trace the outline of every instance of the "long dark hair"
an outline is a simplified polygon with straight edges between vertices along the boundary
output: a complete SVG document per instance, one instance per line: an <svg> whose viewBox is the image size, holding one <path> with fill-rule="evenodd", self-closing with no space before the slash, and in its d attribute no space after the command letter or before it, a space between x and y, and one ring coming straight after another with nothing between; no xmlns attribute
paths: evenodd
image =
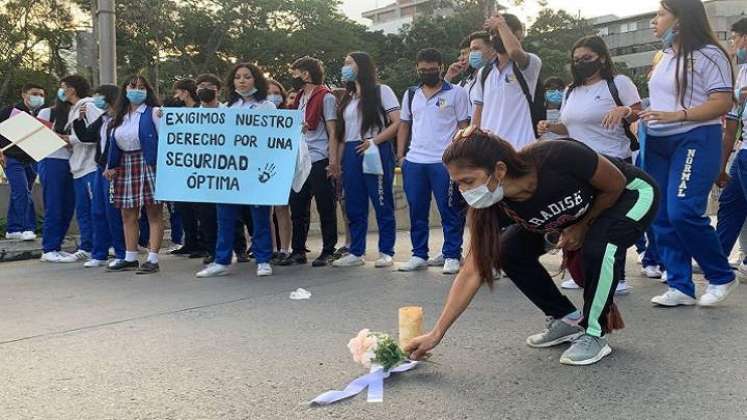
<svg viewBox="0 0 747 420"><path fill-rule="evenodd" d="M719 49L728 60L729 55L717 39L713 31L701 0L661 0L661 6L675 16L679 21L679 33L678 37L679 47L676 58L676 85L681 106L686 109L685 98L694 73L693 67L686 64L694 62L693 53L707 45L712 45ZM730 69L732 82L734 79L734 71ZM705 55L706 59L713 61L713 59ZM688 69L691 75L688 76ZM682 67L686 71L681 71Z"/></svg>
<svg viewBox="0 0 747 420"><path fill-rule="evenodd" d="M130 111L130 102L127 96L127 88L131 86L136 86L138 82L141 82L147 91L147 96L144 104L149 107L157 107L161 105L157 98L151 85L145 77L140 75L129 77L122 84L120 88L119 97L114 107L115 111L111 126L112 129L121 126L125 117Z"/></svg>
<svg viewBox="0 0 747 420"><path fill-rule="evenodd" d="M239 69L243 68L247 69L252 73L257 91L253 96L256 101L262 101L266 99L269 84L261 69L256 65L249 63L239 63L229 72L225 83L229 107L243 98L235 90L234 80L235 76Z"/></svg>
<svg viewBox="0 0 747 420"><path fill-rule="evenodd" d="M360 86L360 93L359 110L362 114L361 135L361 139L370 130L375 127L380 130L384 128L384 121L382 121L381 102L378 92L377 70L375 65L369 54L362 52L353 52L348 55L355 61L358 68L357 81ZM338 108L338 124L342 123L343 125L339 131L340 138L344 137L345 131L343 113L351 101L356 90L356 83L349 83L345 94L342 99Z"/></svg>
<svg viewBox="0 0 747 420"><path fill-rule="evenodd" d="M443 162L448 166L483 170L490 174L494 173L497 163L502 161L507 167L507 178L517 178L530 174L536 164L534 157L534 147L528 147L517 153L511 144L495 136L476 130L472 135L452 142L447 148L443 156ZM471 239L469 252L474 259L482 280L492 288L494 279L493 270L501 270L500 221L503 216L503 209L499 203L491 207L483 209L470 208L467 219L469 223Z"/></svg>
<svg viewBox="0 0 747 420"><path fill-rule="evenodd" d="M581 37L574 45L571 51L571 63L574 63L574 54L577 49L582 48L587 48L597 54L601 63L601 67L600 74L603 79L608 80L613 80L617 72L608 48L606 44L602 38L596 35ZM575 69L575 65L571 64L571 71L573 79L570 89L583 85L584 81L577 73Z"/></svg>

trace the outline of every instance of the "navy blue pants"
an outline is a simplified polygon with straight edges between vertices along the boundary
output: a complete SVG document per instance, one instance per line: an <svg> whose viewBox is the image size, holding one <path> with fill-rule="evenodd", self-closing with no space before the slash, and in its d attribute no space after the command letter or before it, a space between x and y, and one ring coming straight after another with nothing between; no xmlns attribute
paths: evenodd
<svg viewBox="0 0 747 420"><path fill-rule="evenodd" d="M720 285L733 281L735 276L731 269L715 230L710 224L710 219L705 216L708 198L714 182L719 174L721 162L721 138L722 130L720 124L696 128L683 134L661 137L647 135L646 168L659 185L662 192L660 211L654 223L654 231L660 257L668 272L668 282L670 286L690 296L695 297L691 260L695 259L703 270L706 278L711 284Z"/></svg>
<svg viewBox="0 0 747 420"><path fill-rule="evenodd" d="M75 196L75 212L80 234L80 240L79 249L89 252L93 251L93 235L94 229L92 216L94 183L96 178L96 172L92 172L73 181Z"/></svg>
<svg viewBox="0 0 747 420"><path fill-rule="evenodd" d="M25 163L6 156L5 174L8 180L10 187L10 199L7 216L7 233L17 233L36 230L36 217L32 195L33 186L37 176L34 163Z"/></svg>
<svg viewBox="0 0 747 420"><path fill-rule="evenodd" d="M217 205L218 235L215 252L215 262L222 265L230 265L232 261L236 231L236 222L241 205ZM251 213L253 222L252 247L257 263L269 263L272 257L272 241L270 225L271 206L249 206Z"/></svg>
<svg viewBox="0 0 747 420"><path fill-rule="evenodd" d="M464 201L456 186L451 181L446 167L443 163L423 164L413 163L405 160L402 166L404 182L404 189L408 202L411 226L410 230L414 256L428 260L429 218L431 203L431 196L434 195L441 218L444 235L444 241L442 253L445 258L454 259L460 259L462 254L463 236L465 224L465 210Z"/></svg>
<svg viewBox="0 0 747 420"><path fill-rule="evenodd" d="M729 171L731 178L730 182L726 185L721 194L719 201L717 232L723 249L728 256L730 254L739 235L747 217L747 150L740 150L735 158Z"/></svg>
<svg viewBox="0 0 747 420"><path fill-rule="evenodd" d="M44 252L60 251L62 243L67 232L75 210L75 195L72 176L70 172L69 161L65 159L47 158L39 162L38 167L42 187L44 206L44 220L42 232L42 244Z"/></svg>
<svg viewBox="0 0 747 420"><path fill-rule="evenodd" d="M368 229L369 199L372 204L375 212L379 231L379 252L393 257L396 237L396 227L393 190L393 185L395 162L391 143L387 142L378 146L384 170L384 175L363 174L362 164L363 156L356 153L356 149L362 142L356 142L346 142L343 160L343 185L345 196L345 207L351 238L350 252L354 255L360 257L364 255L366 250L366 238Z"/></svg>
<svg viewBox="0 0 747 420"><path fill-rule="evenodd" d="M115 257L118 259L124 259L126 249L123 228L123 223L121 214L121 210L114 207L109 200L110 188L110 183L103 175L103 171L100 167L96 173L94 184L92 210L93 230L93 247L92 258L98 260L104 261L108 259L109 252L109 248L113 247L115 251Z"/></svg>

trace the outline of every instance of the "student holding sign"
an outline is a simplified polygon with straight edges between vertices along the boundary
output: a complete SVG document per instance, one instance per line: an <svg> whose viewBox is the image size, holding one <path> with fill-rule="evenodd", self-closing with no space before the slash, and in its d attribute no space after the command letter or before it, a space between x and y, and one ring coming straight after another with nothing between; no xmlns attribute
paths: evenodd
<svg viewBox="0 0 747 420"><path fill-rule="evenodd" d="M110 184L104 175L110 150L109 127L114 111L114 105L119 95L119 88L114 85L102 85L95 90L93 99L95 107L99 110L104 111L92 124L86 126L85 117L88 112L88 107L81 109L79 117L73 121L72 126L77 137L82 143L94 144L96 148L95 159L98 166L92 192L93 246L91 259L83 265L87 268L93 268L107 265L109 250L113 246L115 253L115 259L108 266L115 266L125 260L125 243L122 218L121 212L112 205L109 200Z"/></svg>
<svg viewBox="0 0 747 420"><path fill-rule="evenodd" d="M272 241L270 225L271 206L247 206L228 204L217 204L218 226L218 237L215 253L215 262L196 274L199 278L227 275L227 268L232 262L234 243L236 235L236 223L240 213L250 211L252 222L252 247L257 263L257 277L270 276L273 272L270 263L272 256ZM247 63L240 63L234 67L227 77L226 86L229 108L236 108L260 110L276 109L275 105L267 100L268 88L268 83L262 71L255 65Z"/></svg>
<svg viewBox="0 0 747 420"><path fill-rule="evenodd" d="M14 146L4 152L0 152L0 162L3 166L11 190L7 218L6 239L18 239L29 241L36 239L36 215L32 198L32 189L36 179L36 165L33 159L18 146ZM0 122L7 120L16 112L26 112L34 116L45 103L45 91L41 86L34 84L25 84L22 89L22 95L23 101L15 105L7 107L0 111ZM5 147L11 142L0 136L0 147Z"/></svg>
<svg viewBox="0 0 747 420"><path fill-rule="evenodd" d="M149 82L142 76L136 76L128 79L122 86L111 126L111 141L108 159L108 168L104 175L113 183L111 200L114 206L121 209L123 218L126 247L125 260L109 266L108 271L122 271L137 270L137 274L151 274L160 270L158 256L163 236L163 206L154 197L155 176L158 140L158 125L160 117L159 103ZM144 205L147 212L150 232L149 249L147 260L141 267L138 260L139 211Z"/></svg>
<svg viewBox="0 0 747 420"><path fill-rule="evenodd" d="M370 56L363 52L353 52L346 57L341 79L347 84L347 91L341 102L338 112L340 143L344 144L342 161L343 165L343 184L346 202L345 208L349 222L351 240L350 253L334 262L335 267L359 266L364 264L368 218L369 200L373 203L379 229L379 258L375 263L375 267L389 267L393 265L394 246L396 237L396 227L393 192L394 166L394 152L391 141L396 135L399 124L399 102L391 87L377 84L376 68Z"/></svg>

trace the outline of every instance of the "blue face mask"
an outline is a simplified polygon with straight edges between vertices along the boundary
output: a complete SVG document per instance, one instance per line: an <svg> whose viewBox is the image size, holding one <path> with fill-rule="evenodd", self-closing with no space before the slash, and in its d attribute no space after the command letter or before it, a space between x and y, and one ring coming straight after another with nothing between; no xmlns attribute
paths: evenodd
<svg viewBox="0 0 747 420"><path fill-rule="evenodd" d="M281 95L275 94L271 94L267 96L267 100L272 103L277 107L279 107L283 102L283 98Z"/></svg>
<svg viewBox="0 0 747 420"><path fill-rule="evenodd" d="M130 103L137 105L144 103L147 97L147 91L144 89L133 89L127 88L126 96Z"/></svg>
<svg viewBox="0 0 747 420"><path fill-rule="evenodd" d="M747 63L747 48L741 48L736 51L736 54L737 64L743 64Z"/></svg>
<svg viewBox="0 0 747 420"><path fill-rule="evenodd" d="M57 97L61 102L65 102L67 101L67 97L65 93L65 89L61 88L59 88L57 92Z"/></svg>
<svg viewBox="0 0 747 420"><path fill-rule="evenodd" d="M341 72L342 81L345 82L353 82L356 80L357 76L356 72L352 66L346 65L342 67Z"/></svg>
<svg viewBox="0 0 747 420"><path fill-rule="evenodd" d="M486 64L487 64L483 57L482 52L480 51L471 51L468 59L470 67L471 67L476 70L481 68Z"/></svg>
<svg viewBox="0 0 747 420"><path fill-rule="evenodd" d="M37 109L43 106L45 102L45 98L43 96L35 95L30 95L28 101L31 109Z"/></svg>
<svg viewBox="0 0 747 420"><path fill-rule="evenodd" d="M97 95L93 97L94 106L95 105L98 109L102 110L106 110L108 107L108 105L104 97L100 95Z"/></svg>
<svg viewBox="0 0 747 420"><path fill-rule="evenodd" d="M666 31L662 37L663 48L666 49L671 48L674 42L674 41L678 35L678 30L675 30L673 25Z"/></svg>
<svg viewBox="0 0 747 420"><path fill-rule="evenodd" d="M563 99L563 92L559 90L550 90L545 93L545 98L548 103L555 104L561 104Z"/></svg>

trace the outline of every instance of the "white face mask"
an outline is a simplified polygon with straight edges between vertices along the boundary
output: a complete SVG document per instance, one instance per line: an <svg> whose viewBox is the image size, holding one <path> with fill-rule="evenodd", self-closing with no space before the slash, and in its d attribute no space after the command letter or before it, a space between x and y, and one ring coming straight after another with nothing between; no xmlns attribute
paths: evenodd
<svg viewBox="0 0 747 420"><path fill-rule="evenodd" d="M504 199L504 191L502 185L498 185L494 191L492 191L488 188L487 183L467 191L462 192L463 197L469 206L478 209L482 209L490 207Z"/></svg>

